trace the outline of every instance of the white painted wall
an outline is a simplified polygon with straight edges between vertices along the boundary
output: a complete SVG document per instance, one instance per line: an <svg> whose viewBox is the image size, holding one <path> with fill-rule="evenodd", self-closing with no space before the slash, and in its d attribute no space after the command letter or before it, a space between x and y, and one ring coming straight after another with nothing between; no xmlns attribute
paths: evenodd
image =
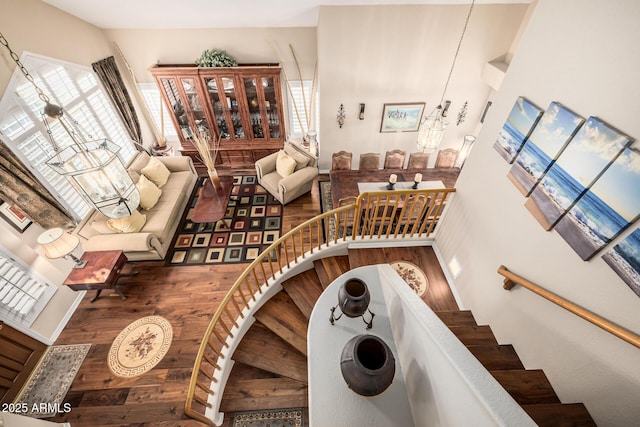
<svg viewBox="0 0 640 427"><path fill-rule="evenodd" d="M426 102L425 114L429 114L439 103L469 8L468 5L443 6L439 5L414 5L410 6L321 6L318 27L319 78L321 83L320 100L320 170L330 169L331 153L344 150L353 152L353 168L357 168L359 154L367 152L383 152L396 148L411 152L419 151L416 144L417 132L393 133L380 133L383 104L401 102ZM482 81L481 73L487 62L508 52L527 9L527 5L475 5L445 98L452 101L449 113L449 127L441 147L460 148L464 134L475 133L483 110L492 90ZM457 114L465 101L469 102L467 120L458 127L455 123ZM344 104L347 119L341 129L335 122L339 104ZM359 103L366 103L365 120L358 120ZM435 163L435 153L430 160Z"/></svg>
<svg viewBox="0 0 640 427"><path fill-rule="evenodd" d="M506 293L502 288L502 277L495 273L501 264L530 280L636 333L640 333L640 300L598 256L585 263L557 233L544 231L523 205L525 200L506 177L510 166L491 148L517 96L523 95L544 109L552 101L558 101L585 117L595 115L635 138L640 138L637 104L640 97L640 85L637 75L640 64L637 42L640 38L640 3L632 1L539 0L469 159L458 181L456 195L438 233L437 244L447 263L455 254L464 269L454 283L465 306L473 311L479 324L490 324L500 342L513 344L527 368L543 368L563 402L584 402L597 423L602 426L636 425L640 416L638 397L640 390L640 350L520 287ZM637 228L637 224L612 243L609 248Z"/></svg>

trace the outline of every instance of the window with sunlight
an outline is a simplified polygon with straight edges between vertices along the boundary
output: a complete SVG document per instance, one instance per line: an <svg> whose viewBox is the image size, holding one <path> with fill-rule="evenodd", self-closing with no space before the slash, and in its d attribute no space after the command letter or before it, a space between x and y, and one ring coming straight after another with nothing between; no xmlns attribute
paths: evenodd
<svg viewBox="0 0 640 427"><path fill-rule="evenodd" d="M37 85L50 98L51 102L64 108L66 117L76 123L89 139L107 138L121 147L117 155L127 164L136 152L135 148L115 109L91 68L26 52L21 55L20 60ZM0 137L70 213L79 221L90 211L90 206L73 186L67 178L57 173L47 165L46 161L54 155L54 149L43 120L42 112L44 103L39 97L33 85L28 81L17 67L0 102ZM53 138L60 149L65 149L72 141L58 121L50 121L50 128Z"/></svg>

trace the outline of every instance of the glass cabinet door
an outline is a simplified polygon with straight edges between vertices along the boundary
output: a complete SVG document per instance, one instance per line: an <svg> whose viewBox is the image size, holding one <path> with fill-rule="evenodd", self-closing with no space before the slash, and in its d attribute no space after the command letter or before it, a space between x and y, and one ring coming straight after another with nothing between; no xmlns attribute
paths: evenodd
<svg viewBox="0 0 640 427"><path fill-rule="evenodd" d="M245 134L242 122L242 116L240 111L235 89L234 79L227 77L207 77L205 82L214 114L217 126L221 136L224 139L245 139Z"/></svg>
<svg viewBox="0 0 640 427"><path fill-rule="evenodd" d="M179 127L179 131L182 135L183 139L188 140L192 140L192 137L188 119L187 112L180 96L177 82L175 78L160 78L160 80L173 114Z"/></svg>
<svg viewBox="0 0 640 427"><path fill-rule="evenodd" d="M211 137L209 126L205 114L202 103L198 94L196 86L196 82L194 78L181 78L180 80L187 100L189 109L188 116L190 115L194 123L193 124L200 134L209 137Z"/></svg>
<svg viewBox="0 0 640 427"><path fill-rule="evenodd" d="M219 92L216 77L212 78L206 78L205 82L209 96L214 116L218 130L222 139L229 139L230 137L229 129L226 122L225 114Z"/></svg>
<svg viewBox="0 0 640 427"><path fill-rule="evenodd" d="M262 113L260 109L260 105L261 103L259 97L260 95L257 86L257 79L253 77L243 78L244 88L248 106L251 126L252 135L253 139L265 139L265 133L263 125L263 120Z"/></svg>
<svg viewBox="0 0 640 427"><path fill-rule="evenodd" d="M278 106L275 83L273 78L268 78L262 77L262 87L264 95L267 119L268 130L270 138L280 138L282 134L281 130L279 104Z"/></svg>

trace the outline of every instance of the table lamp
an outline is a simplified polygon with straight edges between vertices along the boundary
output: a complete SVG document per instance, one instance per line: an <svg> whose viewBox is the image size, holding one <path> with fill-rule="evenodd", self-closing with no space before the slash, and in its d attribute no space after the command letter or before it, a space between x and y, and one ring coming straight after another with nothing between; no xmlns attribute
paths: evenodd
<svg viewBox="0 0 640 427"><path fill-rule="evenodd" d="M77 264L73 267L77 269L84 268L87 262L79 259L72 252L79 246L80 242L79 238L76 236L64 231L62 228L52 228L44 232L38 237L37 241L43 249L46 257L52 259L69 257Z"/></svg>

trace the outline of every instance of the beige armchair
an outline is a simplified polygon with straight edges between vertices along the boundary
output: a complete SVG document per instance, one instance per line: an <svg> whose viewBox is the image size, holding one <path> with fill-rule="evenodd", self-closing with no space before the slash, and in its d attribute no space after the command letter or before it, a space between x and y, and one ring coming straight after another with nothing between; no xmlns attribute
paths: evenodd
<svg viewBox="0 0 640 427"><path fill-rule="evenodd" d="M292 143L287 143L284 149L256 161L255 165L258 182L271 194L284 205L288 203L311 190L314 179L318 174L317 162L317 158L306 151L297 145Z"/></svg>

